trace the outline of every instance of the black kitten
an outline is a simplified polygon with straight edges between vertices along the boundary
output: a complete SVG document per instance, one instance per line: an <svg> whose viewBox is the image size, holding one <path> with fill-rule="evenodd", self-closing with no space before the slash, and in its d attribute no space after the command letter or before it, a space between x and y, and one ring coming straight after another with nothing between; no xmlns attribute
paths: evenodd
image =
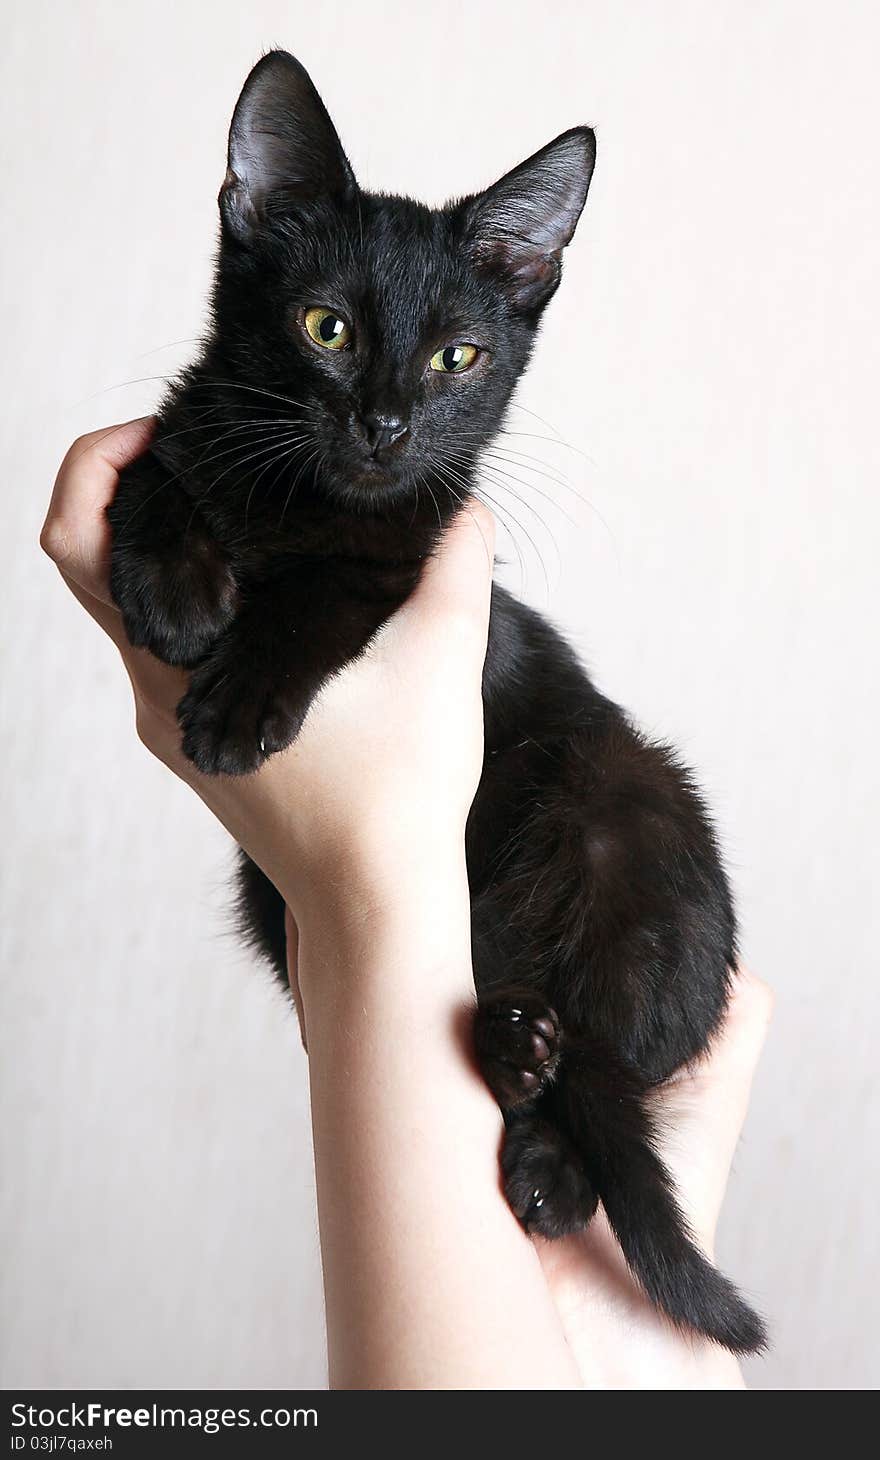
<svg viewBox="0 0 880 1460"><path fill-rule="evenodd" d="M560 136L485 192L438 210L359 189L328 114L303 67L279 51L255 66L237 104L231 128L211 333L202 357L168 393L149 452L124 473L110 516L114 531L112 587L131 641L193 672L179 711L185 751L203 772L247 773L295 737L321 684L356 656L411 591L440 534L472 489L479 453L493 438L524 368L586 198L595 156L595 136L582 126ZM667 751L647 742L591 682L569 648L542 618L496 587L485 673L485 766L468 828L479 1059L506 1117L503 1175L511 1204L528 1230L554 1236L583 1227L601 1200L632 1270L664 1313L738 1352L764 1343L762 1323L694 1245L654 1147L648 1093L704 1050L723 1016L736 943L731 898L702 802L689 777ZM261 872L245 858L239 897L248 934L285 978L283 902Z"/></svg>

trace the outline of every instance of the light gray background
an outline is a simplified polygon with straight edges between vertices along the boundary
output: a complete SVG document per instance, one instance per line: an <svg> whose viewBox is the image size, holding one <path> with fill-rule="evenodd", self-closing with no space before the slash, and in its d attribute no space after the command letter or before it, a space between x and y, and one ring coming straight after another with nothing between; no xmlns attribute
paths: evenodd
<svg viewBox="0 0 880 1460"><path fill-rule="evenodd" d="M364 183L435 199L483 185L565 127L584 119L598 126L599 163L589 204L521 401L586 456L544 440L520 445L569 477L570 490L524 470L526 506L505 499L536 540L550 583L522 532L526 592L569 630L607 689L686 751L716 806L740 902L747 958L778 990L778 1007L724 1218L720 1258L770 1315L775 1348L748 1371L755 1388L848 1388L874 1385L877 1279L876 1162L878 714L875 571L878 543L878 20L874 5L663 0L656 3L273 3L5 2L2 56L2 278L4 911L3 1379L7 1386L321 1386L325 1376L304 1060L282 1001L222 930L225 836L135 741L128 692L111 649L68 597L35 544L54 470L74 434L149 409L160 376L185 359L203 318L229 113L244 75L265 46L284 43L311 67ZM514 411L510 429L553 436L535 417Z"/></svg>

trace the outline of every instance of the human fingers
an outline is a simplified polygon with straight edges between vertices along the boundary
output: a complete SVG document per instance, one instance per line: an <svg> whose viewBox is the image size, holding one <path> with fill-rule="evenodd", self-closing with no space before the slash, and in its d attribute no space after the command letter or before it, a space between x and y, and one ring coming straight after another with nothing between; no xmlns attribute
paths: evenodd
<svg viewBox="0 0 880 1460"><path fill-rule="evenodd" d="M444 534L436 551L426 564L417 588L393 620L397 637L406 636L412 631L436 633L444 637L459 628L467 638L484 649L488 625L494 557L495 519L480 502L472 502L459 513Z"/></svg>
<svg viewBox="0 0 880 1460"><path fill-rule="evenodd" d="M151 438L155 423L153 417L144 417L80 437L69 449L59 470L40 539L41 545L69 581L73 580L93 598L112 606L109 588L109 566L111 534L105 511L115 492L119 472L143 453Z"/></svg>
<svg viewBox="0 0 880 1460"><path fill-rule="evenodd" d="M753 1079L772 1016L773 996L769 986L746 969L739 969L732 975L730 999L724 1021L706 1057L673 1079L658 1093L656 1107L661 1145L691 1218L703 1240L711 1244L734 1156L747 1113Z"/></svg>

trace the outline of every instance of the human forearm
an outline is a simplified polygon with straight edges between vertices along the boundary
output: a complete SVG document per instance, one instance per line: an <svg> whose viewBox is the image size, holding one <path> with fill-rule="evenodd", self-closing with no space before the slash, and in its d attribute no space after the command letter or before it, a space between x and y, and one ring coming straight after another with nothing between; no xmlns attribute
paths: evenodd
<svg viewBox="0 0 880 1460"><path fill-rule="evenodd" d="M578 1379L532 1245L515 1222L491 1173L497 1166L501 1124L498 1109L472 1064L468 1033L473 999L468 899L461 857L424 886L371 918L349 918L317 905L300 925L299 966L309 1041L314 1139L332 1385L337 1388L576 1388Z"/></svg>

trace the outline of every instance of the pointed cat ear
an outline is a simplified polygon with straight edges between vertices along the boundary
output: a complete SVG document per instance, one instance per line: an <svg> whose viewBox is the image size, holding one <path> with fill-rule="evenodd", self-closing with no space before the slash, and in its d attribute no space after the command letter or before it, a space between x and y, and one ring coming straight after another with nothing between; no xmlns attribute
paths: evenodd
<svg viewBox="0 0 880 1460"><path fill-rule="evenodd" d="M578 127L561 135L469 203L467 222L471 252L477 266L499 277L516 306L527 312L538 309L548 302L560 279L562 250L571 240L587 196L596 156L595 134L587 127Z"/></svg>
<svg viewBox="0 0 880 1460"><path fill-rule="evenodd" d="M279 192L292 202L322 195L342 195L357 186L335 128L307 72L293 56L280 50L265 55L249 74L235 108L229 133L228 170L219 197L221 215L233 233L243 242L253 235L264 217L269 195Z"/></svg>

